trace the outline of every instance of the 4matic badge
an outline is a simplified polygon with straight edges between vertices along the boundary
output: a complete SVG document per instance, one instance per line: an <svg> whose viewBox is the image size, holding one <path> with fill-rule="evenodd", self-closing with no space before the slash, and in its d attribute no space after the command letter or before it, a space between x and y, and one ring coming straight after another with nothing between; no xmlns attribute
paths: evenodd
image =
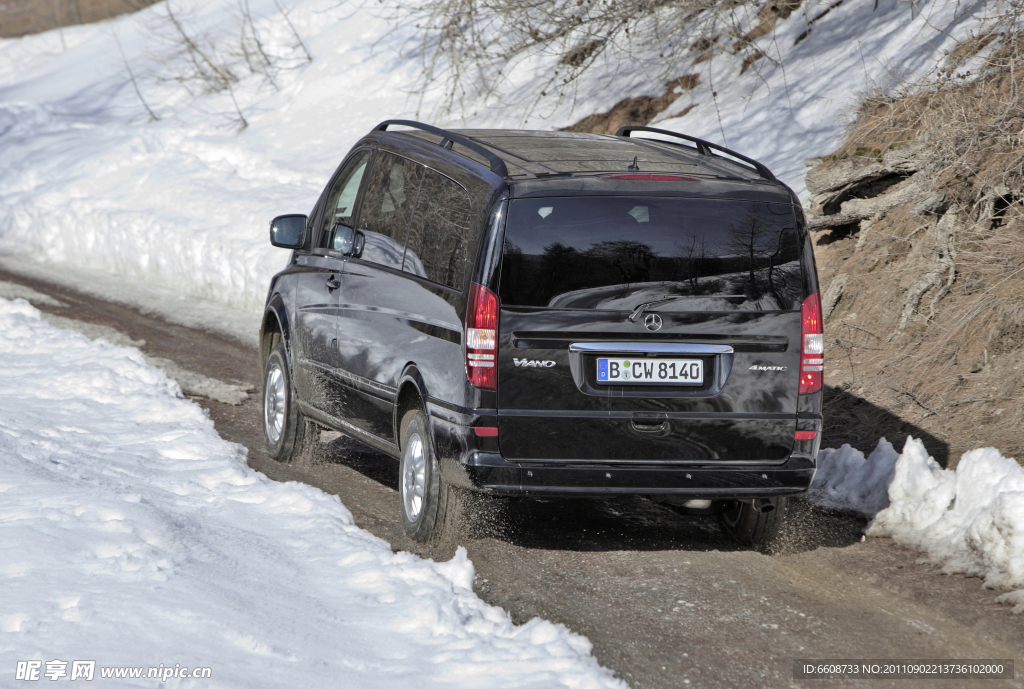
<svg viewBox="0 0 1024 689"><path fill-rule="evenodd" d="M547 361L512 358L516 367L532 367L549 368L556 365L556 361L546 360Z"/></svg>
<svg viewBox="0 0 1024 689"><path fill-rule="evenodd" d="M786 371L788 367L782 366L772 366L754 365L748 368L753 371Z"/></svg>

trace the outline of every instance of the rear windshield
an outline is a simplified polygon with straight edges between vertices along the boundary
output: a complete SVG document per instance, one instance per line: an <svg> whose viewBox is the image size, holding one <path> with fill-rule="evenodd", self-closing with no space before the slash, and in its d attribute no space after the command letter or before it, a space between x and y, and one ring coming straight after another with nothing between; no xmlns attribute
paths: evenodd
<svg viewBox="0 0 1024 689"><path fill-rule="evenodd" d="M569 197L512 200L507 220L499 296L503 305L574 309L632 310L644 302L666 300L656 308L661 311L722 310L799 310L804 288L799 237L790 205L743 201L652 197Z"/></svg>

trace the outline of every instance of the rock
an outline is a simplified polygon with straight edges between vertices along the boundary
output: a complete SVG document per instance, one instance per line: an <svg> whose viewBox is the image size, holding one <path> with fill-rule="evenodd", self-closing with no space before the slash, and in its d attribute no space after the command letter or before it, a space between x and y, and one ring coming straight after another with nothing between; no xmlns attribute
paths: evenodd
<svg viewBox="0 0 1024 689"><path fill-rule="evenodd" d="M923 188L925 181L915 175L893 186L884 194L870 198L854 198L843 202L840 208L840 214L859 219L868 218L898 206L918 202L928 191Z"/></svg>
<svg viewBox="0 0 1024 689"><path fill-rule="evenodd" d="M824 293L822 300L823 319L828 319L842 295L849 275L843 273L835 276Z"/></svg>
<svg viewBox="0 0 1024 689"><path fill-rule="evenodd" d="M876 162L864 163L850 159L846 159L831 165L817 167L809 171L806 176L806 187L811 194L818 195L842 189L849 186L880 178L891 173L885 165Z"/></svg>
<svg viewBox="0 0 1024 689"><path fill-rule="evenodd" d="M934 215L943 212L948 205L946 194L941 191L936 191L909 207L908 213L915 216L928 215Z"/></svg>
<svg viewBox="0 0 1024 689"><path fill-rule="evenodd" d="M922 169L926 164L926 149L922 141L913 141L889 148L882 156L882 164L892 172L903 173L911 173Z"/></svg>
<svg viewBox="0 0 1024 689"><path fill-rule="evenodd" d="M809 231L821 231L830 229L859 222L862 218L848 216L844 214L825 215L809 212L806 215Z"/></svg>
<svg viewBox="0 0 1024 689"><path fill-rule="evenodd" d="M869 234L872 227L879 218L877 217L873 217L868 219L863 220L860 225L857 243L855 247L855 252L861 250L866 246ZM878 259L876 257L876 264Z"/></svg>

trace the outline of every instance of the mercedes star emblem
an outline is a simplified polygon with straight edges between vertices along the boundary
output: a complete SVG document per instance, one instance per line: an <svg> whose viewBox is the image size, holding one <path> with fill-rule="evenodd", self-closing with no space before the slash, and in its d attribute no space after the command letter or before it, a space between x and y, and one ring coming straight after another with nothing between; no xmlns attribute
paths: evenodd
<svg viewBox="0 0 1024 689"><path fill-rule="evenodd" d="M648 314L644 322L646 328L649 330L654 331L660 330L663 324L662 318L656 314Z"/></svg>

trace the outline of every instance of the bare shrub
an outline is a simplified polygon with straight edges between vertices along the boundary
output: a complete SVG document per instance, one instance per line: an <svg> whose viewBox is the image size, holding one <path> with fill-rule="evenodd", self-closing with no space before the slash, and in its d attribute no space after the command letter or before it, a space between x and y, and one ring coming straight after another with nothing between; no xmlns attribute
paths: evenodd
<svg viewBox="0 0 1024 689"><path fill-rule="evenodd" d="M160 118L152 109L144 97L140 88L134 71L125 54L119 37L115 30L114 36L122 60L136 95L146 111L151 121L158 121Z"/></svg>
<svg viewBox="0 0 1024 689"><path fill-rule="evenodd" d="M800 5L800 0L761 3L757 0L547 0L527 3L516 0L428 0L423 3L400 5L394 17L401 24L415 24L417 43L409 48L422 60L423 92L437 84L443 89L442 109L451 113L481 99L499 98L506 79L520 63L537 56L555 57L555 67L531 81L524 103L519 93L515 97L526 118L543 102L548 109L575 97L580 80L599 64L604 77L626 64L643 69L652 83L665 83L693 71L692 65L707 63L721 52L748 54L748 69L760 59L775 61L770 55L761 55L753 40L770 32L779 18L785 18ZM606 55L611 57L608 63L599 62Z"/></svg>
<svg viewBox="0 0 1024 689"><path fill-rule="evenodd" d="M197 87L204 93L228 92L235 111L227 117L240 131L249 126L236 97L234 86L239 79L236 73L237 67L224 50L218 48L218 42L208 34L194 31L186 27L184 19L177 14L172 2L168 1L163 8L163 27L168 34L170 43L184 60L175 62L181 67L167 77L183 85L195 96ZM240 42L245 43L244 25Z"/></svg>
<svg viewBox="0 0 1024 689"><path fill-rule="evenodd" d="M194 96L212 93L227 93L232 105L231 111L219 114L240 131L249 126L236 88L240 81L252 75L260 76L265 84L277 89L281 70L290 69L311 61L312 57L300 35L277 0L275 4L297 42L287 54L275 53L267 44L257 25L259 20L252 13L248 0L237 0L233 14L235 25L233 30L214 35L194 28L195 22L191 16L177 9L172 1L167 0L151 29L164 49L163 60L164 70L156 75L158 81L172 81L182 85ZM152 118L156 116L143 99L144 106ZM304 58L296 58L293 53L300 48ZM135 84L134 74L129 71Z"/></svg>
<svg viewBox="0 0 1024 689"><path fill-rule="evenodd" d="M288 11L280 4L279 0L274 0L275 6L281 14L284 20L296 41L296 48L300 48L305 56L307 62L312 62L313 58L304 41L294 25L291 21L288 15Z"/></svg>

